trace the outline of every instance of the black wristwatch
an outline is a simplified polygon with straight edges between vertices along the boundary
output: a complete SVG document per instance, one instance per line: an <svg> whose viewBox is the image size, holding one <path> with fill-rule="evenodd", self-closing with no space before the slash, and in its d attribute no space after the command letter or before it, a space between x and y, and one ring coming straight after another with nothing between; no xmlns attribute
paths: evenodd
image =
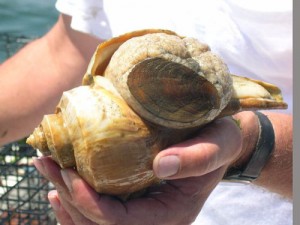
<svg viewBox="0 0 300 225"><path fill-rule="evenodd" d="M275 143L275 136L273 127L271 122L265 114L258 112L254 112L258 118L259 124L259 136L257 144L255 149L248 163L242 168L229 168L224 177L223 180L227 181L246 182L250 182L256 179L260 174L263 168L266 164L270 157L274 147Z"/></svg>

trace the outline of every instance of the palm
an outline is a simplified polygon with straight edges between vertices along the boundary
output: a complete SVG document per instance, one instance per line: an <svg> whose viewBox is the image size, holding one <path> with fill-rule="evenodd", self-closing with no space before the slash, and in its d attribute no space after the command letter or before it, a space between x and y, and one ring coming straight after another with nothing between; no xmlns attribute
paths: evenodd
<svg viewBox="0 0 300 225"><path fill-rule="evenodd" d="M206 199L215 186L222 177L225 170L223 167L210 173L200 177L193 177L169 181L159 186L151 187L143 197L129 200L124 202L106 195L100 195L93 190L86 182L82 180L74 170L69 169L65 170L65 174L67 173L70 178L70 182L72 185L72 191L69 192L60 173L60 168L49 158L42 158L44 171L41 171L56 187L58 191L60 200L69 217L74 221L90 221L84 224L118 224L125 225L140 224L140 221L144 221L144 224L189 224L195 219L202 207ZM78 224L76 223L71 223L69 219L67 224Z"/></svg>

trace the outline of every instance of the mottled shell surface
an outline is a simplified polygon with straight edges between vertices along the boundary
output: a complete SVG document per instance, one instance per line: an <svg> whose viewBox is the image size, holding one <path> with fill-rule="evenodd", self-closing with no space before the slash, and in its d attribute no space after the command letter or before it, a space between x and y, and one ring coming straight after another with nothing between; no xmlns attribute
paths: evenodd
<svg viewBox="0 0 300 225"><path fill-rule="evenodd" d="M83 78L83 86L64 92L54 114L46 115L41 123L27 140L29 144L38 149L45 155L50 155L62 168L71 167L76 168L78 172L97 192L114 195L126 195L143 189L159 181L155 176L152 170L152 163L155 156L160 150L185 139L197 129L217 118L235 113L242 110L269 109L283 109L288 107L282 98L279 88L271 84L264 82L230 74L226 65L220 57L210 51L209 46L193 38L182 37L171 31L155 29L137 31L123 35L100 44L91 60L86 73Z"/></svg>
<svg viewBox="0 0 300 225"><path fill-rule="evenodd" d="M93 69L89 71L93 75L97 75L97 68L99 67L104 76L108 78L118 90L121 95L132 108L146 119L156 124L177 129L197 126L207 123L217 116L225 107L230 100L232 95L232 79L225 63L216 55L211 52L209 46L192 38L184 38L170 32L156 32L130 38L124 42L112 56L108 64L103 63L97 59L100 54L110 48L106 46L100 46L94 58Z"/></svg>

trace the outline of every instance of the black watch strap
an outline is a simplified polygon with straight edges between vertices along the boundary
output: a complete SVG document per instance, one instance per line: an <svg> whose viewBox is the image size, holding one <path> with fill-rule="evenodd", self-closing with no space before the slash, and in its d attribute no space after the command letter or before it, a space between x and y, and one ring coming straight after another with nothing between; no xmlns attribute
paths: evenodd
<svg viewBox="0 0 300 225"><path fill-rule="evenodd" d="M261 171L269 159L274 148L275 142L275 136L273 127L271 122L265 114L258 112L254 112L258 118L259 124L259 136L257 144L256 143L256 148L247 164L244 168L230 168L224 176L224 180L233 181L252 181L256 179L260 175Z"/></svg>

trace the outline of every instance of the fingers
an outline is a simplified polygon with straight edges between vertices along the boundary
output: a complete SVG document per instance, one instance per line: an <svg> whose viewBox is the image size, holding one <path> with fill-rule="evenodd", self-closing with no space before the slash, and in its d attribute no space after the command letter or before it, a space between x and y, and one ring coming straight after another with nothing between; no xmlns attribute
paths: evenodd
<svg viewBox="0 0 300 225"><path fill-rule="evenodd" d="M54 190L49 192L48 197L50 203L52 207L58 222L62 225L98 225L84 216L74 207L65 199L61 196L59 196L58 192Z"/></svg>
<svg viewBox="0 0 300 225"><path fill-rule="evenodd" d="M72 195L69 193L67 185L65 184L62 176L60 167L49 157L42 157L34 160L34 164L39 172L55 185L57 192L56 190L49 192L48 197L49 201L58 220L62 225L66 224L69 225L82 225L82 224L86 225L95 224L92 221L82 215L70 202L72 202Z"/></svg>
<svg viewBox="0 0 300 225"><path fill-rule="evenodd" d="M222 166L227 164L234 160L240 154L242 143L242 136L239 128L231 118L224 118L214 122L210 125L202 129L196 137L179 144L170 147L160 152L156 157L153 163L153 168L156 175L161 178L166 179L175 179L193 176L201 176L217 169Z"/></svg>
<svg viewBox="0 0 300 225"><path fill-rule="evenodd" d="M60 197L52 196L56 193L51 193L49 201L54 204L60 202L64 209L74 221L74 224L94 224L94 223L103 225L112 224L119 224L116 222L119 218L123 218L126 213L126 210L122 204L122 203L112 198L98 194L72 169L65 169L61 170L59 166L49 157L42 157L34 160L34 164L41 174L54 184ZM60 214L58 210L57 214L61 220L67 219Z"/></svg>
<svg viewBox="0 0 300 225"><path fill-rule="evenodd" d="M212 172L199 177L191 177L183 179L173 180L168 181L163 185L149 188L149 191L147 195L148 199L139 199L131 201L126 205L131 218L140 218L140 221L148 221L144 224L165 224L182 225L191 224L195 219L199 213L209 195L222 178L226 168L222 167ZM136 219L130 224L140 224ZM154 202L152 206L148 203L151 201Z"/></svg>
<svg viewBox="0 0 300 225"><path fill-rule="evenodd" d="M58 222L63 225L75 225L75 224L72 219L68 212L67 212L61 204L61 203L58 197L58 194L56 190L55 190L48 192L48 199L51 205L56 217L57 221Z"/></svg>
<svg viewBox="0 0 300 225"><path fill-rule="evenodd" d="M109 221L109 224L118 224L115 218L122 218L126 214L126 210L122 204L122 203L114 199L104 195L100 195L93 190L74 170L70 169L62 170L62 177L72 197L72 202L77 209L85 216L93 221L97 222L101 222L101 224L104 224L104 221Z"/></svg>
<svg viewBox="0 0 300 225"><path fill-rule="evenodd" d="M50 181L56 186L60 186L64 188L66 188L61 175L61 168L49 157L41 157L33 159L33 162L38 171L46 178Z"/></svg>
<svg viewBox="0 0 300 225"><path fill-rule="evenodd" d="M122 225L141 224L154 224L189 224L195 219L208 196L211 191L220 180L225 169L220 168L201 177L193 177L170 181L164 185L152 190L146 197L131 200L125 203L123 203L110 197L98 194L72 169L64 169L60 174L59 168L52 160L46 157L36 160L35 164L42 174L55 184L58 191L49 193L49 200L53 208L57 218L62 224L73 225L97 225L112 225L118 224Z"/></svg>

